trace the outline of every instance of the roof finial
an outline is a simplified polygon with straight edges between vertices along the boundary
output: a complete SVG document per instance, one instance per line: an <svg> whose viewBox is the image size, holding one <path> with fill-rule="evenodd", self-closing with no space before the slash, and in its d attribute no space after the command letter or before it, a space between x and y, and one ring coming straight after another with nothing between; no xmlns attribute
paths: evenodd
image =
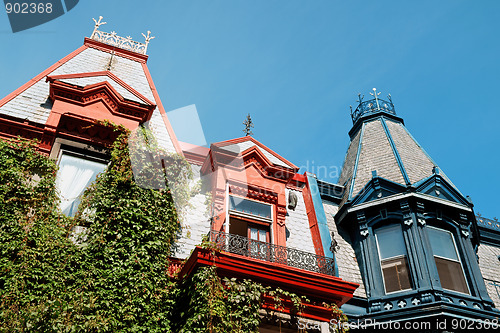
<svg viewBox="0 0 500 333"><path fill-rule="evenodd" d="M243 133L244 131L246 136L250 136L254 134L253 133L251 130L254 126L252 121L251 118L250 114L248 114L246 119L243 123L245 126L245 130L244 128Z"/></svg>
<svg viewBox="0 0 500 333"><path fill-rule="evenodd" d="M377 93L376 88L371 89L373 90L373 93L369 93L373 96L374 96L377 104L377 109L380 110L380 108L378 100L378 95L380 95L380 92Z"/></svg>
<svg viewBox="0 0 500 333"><path fill-rule="evenodd" d="M150 40L154 39L155 38L154 36L150 36L151 32L151 31L148 30L147 33L147 37L146 35L142 33L142 34L145 39L145 47L144 54L146 54L147 48Z"/></svg>
<svg viewBox="0 0 500 333"><path fill-rule="evenodd" d="M108 22L102 22L100 21L104 18L101 16L99 16L99 21L97 21L93 18L92 18L95 23L94 29L92 34L90 38L92 39L94 36L100 25L103 25L107 23Z"/></svg>
<svg viewBox="0 0 500 333"><path fill-rule="evenodd" d="M360 105L363 101L364 95L362 97L360 92L359 94L358 92L358 101Z"/></svg>

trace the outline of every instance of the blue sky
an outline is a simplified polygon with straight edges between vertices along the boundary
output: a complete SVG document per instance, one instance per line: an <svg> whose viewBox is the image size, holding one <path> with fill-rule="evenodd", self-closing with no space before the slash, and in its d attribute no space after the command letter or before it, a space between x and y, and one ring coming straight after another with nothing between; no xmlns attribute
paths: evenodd
<svg viewBox="0 0 500 333"><path fill-rule="evenodd" d="M0 96L6 95L61 58L80 46L93 29L92 17L102 15L107 23L100 29L142 41L141 33L151 30L155 39L150 43L148 64L166 111L195 104L208 142L215 142L242 136L244 118L250 113L255 124L254 137L298 166L308 166L309 171L322 173L319 177L334 181L341 167L349 141L347 133L352 126L348 105L355 105L358 92L367 95L374 86L385 96L391 92L398 115L404 118L407 128L461 191L472 198L476 211L488 217L500 216L496 188L500 187L500 176L498 171L500 136L500 102L495 97L500 91L500 27L498 23L500 0L464 1L454 0L426 1L246 0L106 1L82 0L74 9L56 20L23 32L12 34L5 11L0 13L0 78Z"/></svg>

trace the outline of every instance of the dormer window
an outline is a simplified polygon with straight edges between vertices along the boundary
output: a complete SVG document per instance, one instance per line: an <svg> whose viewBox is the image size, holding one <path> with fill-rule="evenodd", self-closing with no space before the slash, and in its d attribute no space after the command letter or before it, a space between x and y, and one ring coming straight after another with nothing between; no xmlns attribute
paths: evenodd
<svg viewBox="0 0 500 333"><path fill-rule="evenodd" d="M378 246L381 269L386 293L390 293L405 290L411 289L411 287L406 248L402 232L400 225L390 225L376 230L375 234Z"/></svg>
<svg viewBox="0 0 500 333"><path fill-rule="evenodd" d="M469 291L460 259L452 233L448 231L431 227L427 227L427 231L432 249L442 288L459 292L469 294Z"/></svg>
<svg viewBox="0 0 500 333"><path fill-rule="evenodd" d="M62 212L67 216L74 216L76 213L85 189L96 179L97 175L105 170L107 163L105 160L90 156L70 150L65 149L61 149L59 155L59 168L56 180L56 185L60 195Z"/></svg>

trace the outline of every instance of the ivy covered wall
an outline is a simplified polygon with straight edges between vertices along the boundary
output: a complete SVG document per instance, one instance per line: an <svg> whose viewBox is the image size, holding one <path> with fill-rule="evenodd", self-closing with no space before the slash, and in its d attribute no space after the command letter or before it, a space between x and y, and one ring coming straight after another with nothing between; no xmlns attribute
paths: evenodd
<svg viewBox="0 0 500 333"><path fill-rule="evenodd" d="M259 313L264 293L275 301L274 309L279 312L282 299L291 299L298 314L305 299L296 294L263 286L250 280L220 279L214 266L200 268L191 276L181 280L168 274L170 250L181 225L171 196L173 191L178 205L189 200L190 167L185 160L174 156L167 157L166 173L172 173L181 180L176 188L150 189L138 186L137 181L164 182L167 175L147 171L151 151L136 149L129 155L130 133L120 128L115 129L123 132L111 147L111 160L109 166L85 192L78 214L73 219L60 213L55 184L57 168L54 162L38 152L35 143L20 139L15 141L0 141L0 331L5 332L256 332L261 320ZM88 227L78 246L69 240L72 227L78 225ZM132 173L131 159L138 159L146 166L140 175ZM154 142L150 142L156 152L164 157L169 155L154 147Z"/></svg>

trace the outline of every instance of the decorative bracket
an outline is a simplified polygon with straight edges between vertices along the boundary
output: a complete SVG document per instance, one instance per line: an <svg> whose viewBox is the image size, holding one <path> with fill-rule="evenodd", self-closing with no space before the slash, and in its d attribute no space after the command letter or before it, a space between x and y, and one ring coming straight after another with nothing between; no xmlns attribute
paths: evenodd
<svg viewBox="0 0 500 333"><path fill-rule="evenodd" d="M357 219L360 226L360 234L364 237L368 236L369 233L368 228L366 222L366 218L364 212L363 213L362 211L357 213Z"/></svg>
<svg viewBox="0 0 500 333"><path fill-rule="evenodd" d="M420 202L418 202L416 203L417 211L417 219L418 223L422 226L426 225L426 221L425 219L424 212L425 206L424 208L424 203Z"/></svg>
<svg viewBox="0 0 500 333"><path fill-rule="evenodd" d="M400 202L400 206L403 214L403 220L405 225L410 226L413 224L413 220L410 208L408 201L405 200Z"/></svg>

